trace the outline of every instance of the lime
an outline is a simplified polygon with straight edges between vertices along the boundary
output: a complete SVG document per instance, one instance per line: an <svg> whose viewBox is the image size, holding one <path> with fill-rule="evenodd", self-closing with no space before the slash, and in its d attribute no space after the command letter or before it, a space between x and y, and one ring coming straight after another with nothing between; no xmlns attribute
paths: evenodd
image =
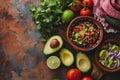
<svg viewBox="0 0 120 80"><path fill-rule="evenodd" d="M64 23L68 23L74 16L74 12L72 10L68 9L64 11L62 15L62 22Z"/></svg>
<svg viewBox="0 0 120 80"><path fill-rule="evenodd" d="M118 46L114 44L111 48L111 51L118 50L120 50L119 46Z"/></svg>
<svg viewBox="0 0 120 80"><path fill-rule="evenodd" d="M60 59L56 56L50 56L47 60L47 66L51 69L57 69L60 65L61 64Z"/></svg>
<svg viewBox="0 0 120 80"><path fill-rule="evenodd" d="M108 51L104 49L100 51L99 55L100 59L106 59L104 58L108 55Z"/></svg>

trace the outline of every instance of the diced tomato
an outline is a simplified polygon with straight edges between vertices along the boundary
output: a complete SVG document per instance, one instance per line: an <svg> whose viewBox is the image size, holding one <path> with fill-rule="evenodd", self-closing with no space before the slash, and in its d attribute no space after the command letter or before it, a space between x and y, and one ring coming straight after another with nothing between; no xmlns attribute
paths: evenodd
<svg viewBox="0 0 120 80"><path fill-rule="evenodd" d="M90 38L90 36L85 36L86 38Z"/></svg>
<svg viewBox="0 0 120 80"><path fill-rule="evenodd" d="M82 38L85 37L81 34L80 33L79 38Z"/></svg>
<svg viewBox="0 0 120 80"><path fill-rule="evenodd" d="M89 27L94 27L94 24L93 24Z"/></svg>
<svg viewBox="0 0 120 80"><path fill-rule="evenodd" d="M79 30L82 31L83 29L84 28L80 25L78 25Z"/></svg>
<svg viewBox="0 0 120 80"><path fill-rule="evenodd" d="M74 27L73 32L77 32L78 30L79 29L75 28Z"/></svg>
<svg viewBox="0 0 120 80"><path fill-rule="evenodd" d="M94 35L96 33L93 31L92 30L91 35Z"/></svg>
<svg viewBox="0 0 120 80"><path fill-rule="evenodd" d="M94 36L97 40L98 37L98 34L94 34Z"/></svg>
<svg viewBox="0 0 120 80"><path fill-rule="evenodd" d="M97 34L97 30L94 30L94 33Z"/></svg>
<svg viewBox="0 0 120 80"><path fill-rule="evenodd" d="M88 29L87 32L90 33L91 33L91 30Z"/></svg>
<svg viewBox="0 0 120 80"><path fill-rule="evenodd" d="M86 32L86 36L90 36L90 33L88 32Z"/></svg>

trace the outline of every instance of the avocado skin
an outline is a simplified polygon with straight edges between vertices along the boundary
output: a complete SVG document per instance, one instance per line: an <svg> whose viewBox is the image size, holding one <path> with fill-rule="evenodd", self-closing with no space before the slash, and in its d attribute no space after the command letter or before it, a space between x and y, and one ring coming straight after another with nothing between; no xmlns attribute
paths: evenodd
<svg viewBox="0 0 120 80"><path fill-rule="evenodd" d="M74 62L74 58L73 54L69 49L65 48L63 48L62 50L61 48L60 54L60 58L62 62L65 66L71 66Z"/></svg>
<svg viewBox="0 0 120 80"><path fill-rule="evenodd" d="M78 52L76 56L76 65L79 70L84 73L88 72L91 68L92 67L90 58L84 53L80 52ZM83 61L84 63L80 65L80 60L85 60ZM83 65L83 64L86 65L86 69L84 65L84 69L82 65ZM82 66L82 67L81 68L81 66Z"/></svg>
<svg viewBox="0 0 120 80"><path fill-rule="evenodd" d="M57 35L54 35L48 39L43 48L43 54L45 55L49 55L54 53L61 49L61 48L63 45L63 40L61 36ZM51 49L50 44L53 39L57 39L59 42L59 43L58 47L54 48L52 48Z"/></svg>

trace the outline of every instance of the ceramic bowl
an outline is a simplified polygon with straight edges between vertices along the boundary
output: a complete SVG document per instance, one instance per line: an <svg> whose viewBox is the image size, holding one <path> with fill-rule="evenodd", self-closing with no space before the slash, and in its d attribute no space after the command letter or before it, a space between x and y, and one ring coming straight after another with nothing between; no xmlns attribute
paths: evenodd
<svg viewBox="0 0 120 80"><path fill-rule="evenodd" d="M75 18L69 23L69 24L67 28L66 35L68 43L75 49L77 50L84 51L89 51L95 49L101 42L103 38L103 30L102 26L95 18L88 16L80 16ZM82 29L80 28L77 33L77 30L75 34L74 31L76 30L73 30L77 27L74 27L79 25L82 26ZM74 37L74 35L79 35L81 37L80 35L82 34L82 38ZM89 26L86 25L89 23ZM93 29L91 28L88 27L93 27ZM88 41L84 41L86 40L88 39ZM91 43L90 41L91 39Z"/></svg>
<svg viewBox="0 0 120 80"><path fill-rule="evenodd" d="M95 61L99 68L100 68L104 71L109 72L115 72L120 70L120 49L119 51L120 47L120 42L118 42L118 41L113 39L109 39L109 40L104 41L98 48L95 53ZM99 53L103 52L102 53L102 54ZM116 46L117 44L117 48ZM106 51L107 49L107 53Z"/></svg>

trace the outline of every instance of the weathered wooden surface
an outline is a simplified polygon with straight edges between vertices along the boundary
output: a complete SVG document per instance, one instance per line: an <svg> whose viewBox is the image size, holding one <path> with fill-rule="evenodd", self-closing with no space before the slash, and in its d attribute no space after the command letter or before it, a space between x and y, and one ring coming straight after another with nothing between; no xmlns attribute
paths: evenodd
<svg viewBox="0 0 120 80"><path fill-rule="evenodd" d="M39 3L38 0L0 0L0 80L51 80L55 77L59 77L63 80L66 80L66 75L65 77L68 68L61 66L60 69L55 70L51 70L45 65L46 56L43 55L42 52L43 43L40 42L41 35L40 34L36 29L35 25L31 17L31 12L30 14L29 8L30 4L40 5L37 3ZM65 39L65 36L62 31L60 31L60 33L64 38Z"/></svg>

